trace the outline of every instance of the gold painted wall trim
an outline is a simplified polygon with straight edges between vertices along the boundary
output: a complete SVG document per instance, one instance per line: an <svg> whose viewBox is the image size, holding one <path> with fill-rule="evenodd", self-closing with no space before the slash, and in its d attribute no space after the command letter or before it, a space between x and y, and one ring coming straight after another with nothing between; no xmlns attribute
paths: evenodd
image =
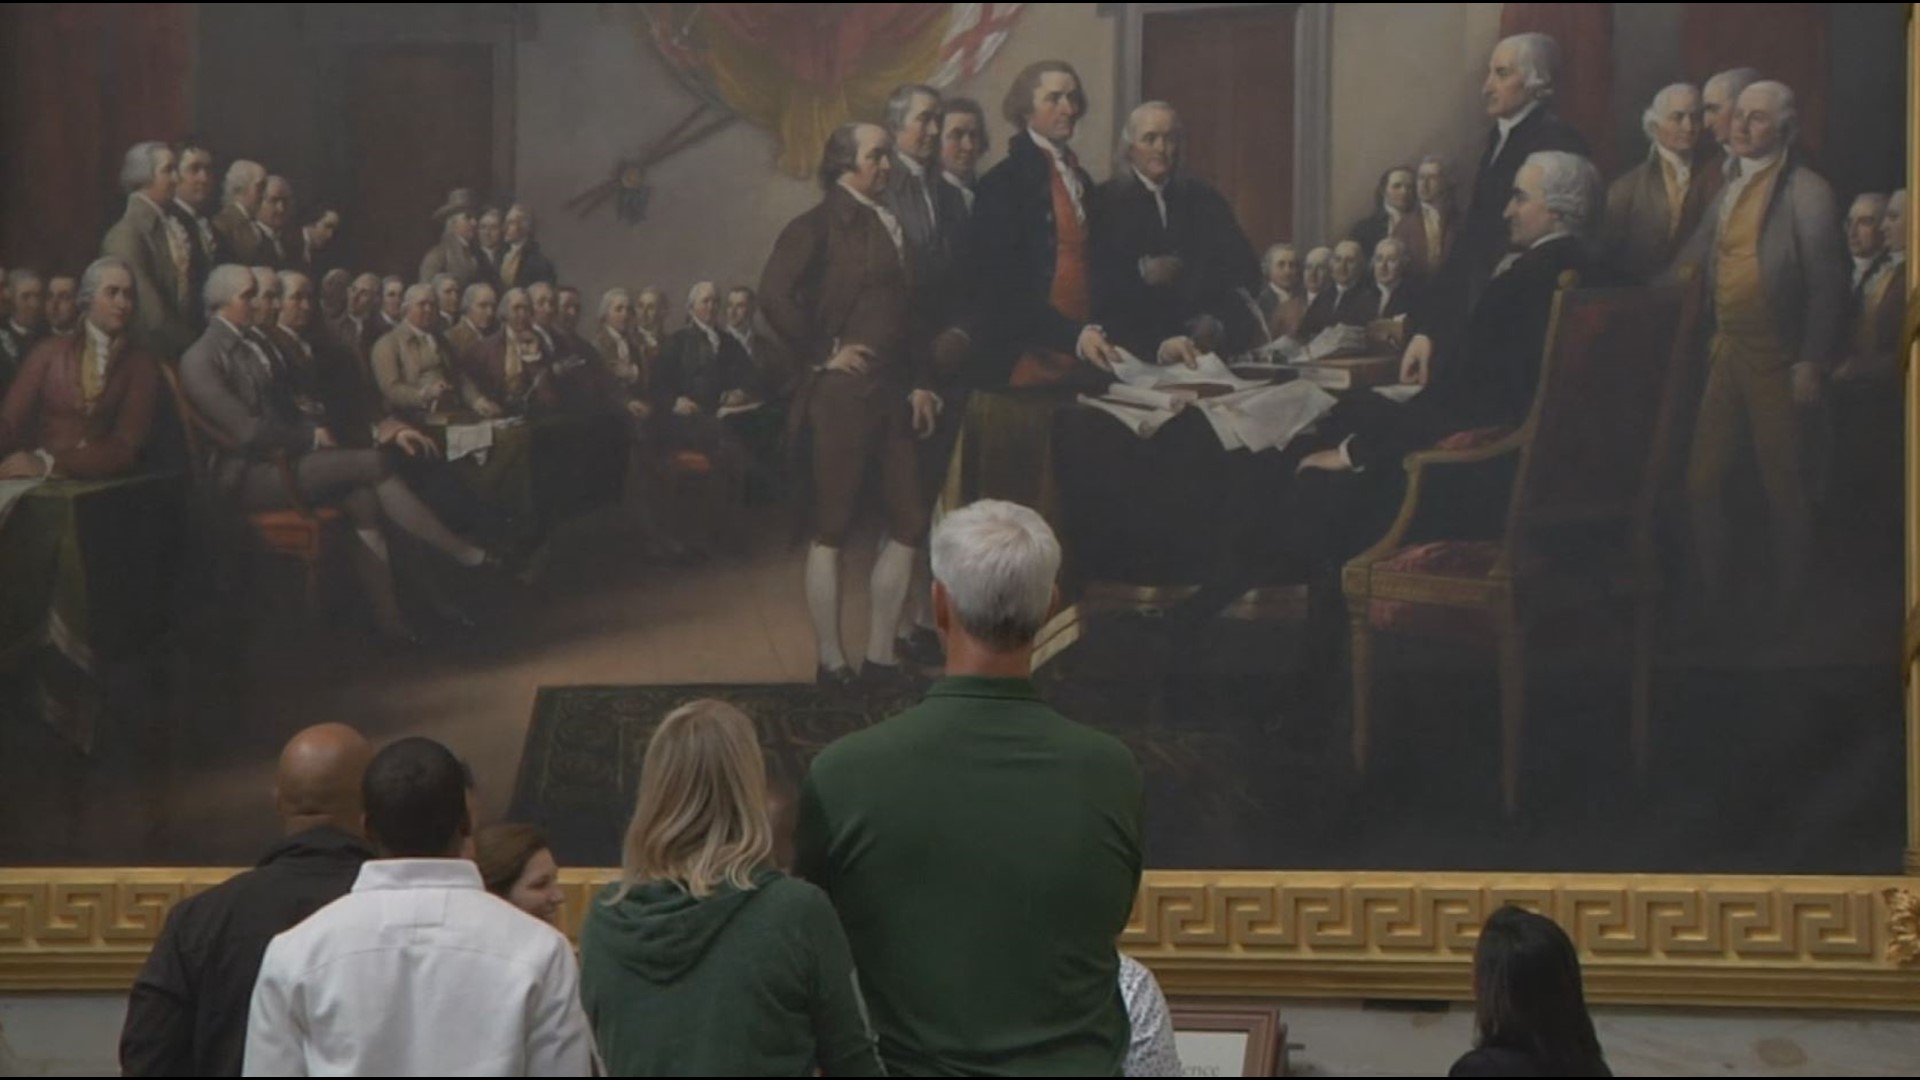
<svg viewBox="0 0 1920 1080"><path fill-rule="evenodd" d="M1581 950L1589 998L1616 1003L1920 1010L1920 681L1912 678L1920 637L1920 374L1907 364L1908 842L1904 878L1384 872L1149 872L1123 945L1154 968L1171 994L1464 1000L1469 997L1474 933L1487 914L1508 901L1542 909L1566 927ZM230 868L123 869L111 868L0 869L0 992L123 991L130 986L171 905L228 877ZM611 869L563 873L573 930ZM1920 115L1920 85L1909 62L1909 178L1920 177L1913 118ZM1920 352L1919 282L1908 311L1909 362ZM1077 612L1068 611L1048 631L1061 645L1078 633ZM1920 214L1909 214L1910 251L1920 251ZM1909 5L1909 57L1915 53Z"/></svg>
<svg viewBox="0 0 1920 1080"><path fill-rule="evenodd" d="M1903 969L1895 958L1914 950L1910 900L1896 896L1916 883L1902 878L1170 871L1149 873L1122 945L1157 971L1170 994L1462 1000L1470 997L1471 961L1477 927L1499 905L1517 903L1544 911L1566 926L1581 949L1590 997L1597 1001L1646 1004L1920 1010L1920 970ZM223 880L233 869L108 869L0 870L0 991L125 991L174 903ZM576 870L562 875L572 931L598 888L616 876L612 870Z"/></svg>

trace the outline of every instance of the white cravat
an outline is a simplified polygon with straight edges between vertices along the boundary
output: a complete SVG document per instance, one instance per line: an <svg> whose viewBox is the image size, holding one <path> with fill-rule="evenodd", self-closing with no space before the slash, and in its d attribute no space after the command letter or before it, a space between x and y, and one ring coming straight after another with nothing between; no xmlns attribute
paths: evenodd
<svg viewBox="0 0 1920 1080"><path fill-rule="evenodd" d="M1690 185L1693 166L1691 160L1680 155L1656 143L1655 148L1659 155L1673 171L1678 186L1684 190Z"/></svg>
<svg viewBox="0 0 1920 1080"><path fill-rule="evenodd" d="M1385 317L1385 313L1390 304L1394 290L1394 286L1380 286L1380 292L1381 296L1377 312L1377 317Z"/></svg>
<svg viewBox="0 0 1920 1080"><path fill-rule="evenodd" d="M409 322L402 322L410 334L412 339L419 345L423 346L429 355L438 361L439 357L436 340L433 335L420 330Z"/></svg>
<svg viewBox="0 0 1920 1080"><path fill-rule="evenodd" d="M1498 159L1510 138L1512 130L1539 108L1540 102L1536 100L1528 104L1517 114L1510 118L1497 118L1498 138L1493 152L1488 159L1489 164Z"/></svg>
<svg viewBox="0 0 1920 1080"><path fill-rule="evenodd" d="M1872 257L1864 258L1856 256L1852 258L1853 265L1852 282L1853 289L1857 291L1861 288L1868 278L1870 271L1874 269L1876 258Z"/></svg>
<svg viewBox="0 0 1920 1080"><path fill-rule="evenodd" d="M719 334L715 329L696 318L690 318L690 325L701 331L717 354L720 344Z"/></svg>
<svg viewBox="0 0 1920 1080"><path fill-rule="evenodd" d="M1725 191L1721 198L1719 221L1723 227L1745 187L1749 185L1758 174L1781 161L1785 149L1780 149L1763 159L1734 158L1729 166L1731 170Z"/></svg>
<svg viewBox="0 0 1920 1080"><path fill-rule="evenodd" d="M751 357L752 353L752 339L750 331L744 332L734 327L729 327L728 332Z"/></svg>
<svg viewBox="0 0 1920 1080"><path fill-rule="evenodd" d="M883 225L902 261L905 261L905 245L902 227L897 217L884 207L847 184L844 175L839 185L855 200L875 213ZM717 337L714 342L717 348Z"/></svg>
<svg viewBox="0 0 1920 1080"><path fill-rule="evenodd" d="M609 330L609 334L614 344L620 362L624 365L631 365L631 354L629 345L624 334Z"/></svg>
<svg viewBox="0 0 1920 1080"><path fill-rule="evenodd" d="M184 212L196 228L199 240L204 251L211 255L215 247L215 241L210 223L198 210L177 197L173 204Z"/></svg>
<svg viewBox="0 0 1920 1080"><path fill-rule="evenodd" d="M1138 169L1133 169L1134 174L1143 186L1153 194L1163 228L1167 228L1169 224L1167 207L1164 195L1165 184L1156 184L1141 173Z"/></svg>
<svg viewBox="0 0 1920 1080"><path fill-rule="evenodd" d="M94 354L93 362L96 374L104 386L113 353L114 340L88 320L85 324L87 337Z"/></svg>
<svg viewBox="0 0 1920 1080"><path fill-rule="evenodd" d="M1077 220L1084 223L1086 219L1084 200L1084 190L1077 171L1068 165L1064 152L1050 140L1029 128L1028 133L1034 144L1050 155L1056 171L1060 175L1074 205Z"/></svg>
<svg viewBox="0 0 1920 1080"><path fill-rule="evenodd" d="M223 316L215 316L216 320L223 324L237 336L253 354L263 370L271 377L276 374L270 357L250 333L241 329Z"/></svg>
<svg viewBox="0 0 1920 1080"><path fill-rule="evenodd" d="M970 212L974 202L975 195L971 185L952 172L943 170L943 180L958 190L962 197L965 205Z"/></svg>
<svg viewBox="0 0 1920 1080"><path fill-rule="evenodd" d="M1270 282L1267 285L1267 289L1278 297L1279 301L1283 304L1292 301L1294 294Z"/></svg>

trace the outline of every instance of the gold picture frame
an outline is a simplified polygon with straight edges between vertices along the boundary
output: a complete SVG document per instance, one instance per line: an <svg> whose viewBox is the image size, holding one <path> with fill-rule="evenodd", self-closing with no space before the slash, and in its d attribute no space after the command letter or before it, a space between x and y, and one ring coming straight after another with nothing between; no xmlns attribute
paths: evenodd
<svg viewBox="0 0 1920 1080"><path fill-rule="evenodd" d="M1920 383L1912 362L1920 345L1919 294L1908 303L1906 397L1906 680L1908 837L1903 876L1869 877L1490 873L1149 871L1121 944L1155 971L1169 996L1361 998L1460 1000L1469 999L1474 935L1487 913L1514 902L1548 913L1567 928L1580 950L1590 999L1610 1003L1920 1011L1920 681ZM233 868L0 868L0 992L125 991L174 903L229 876ZM567 871L568 911L576 923L596 888L615 874L605 869ZM1908 176L1918 177L1920 99L1910 64L1908 83ZM1920 217L1912 217L1910 247L1920 251Z"/></svg>

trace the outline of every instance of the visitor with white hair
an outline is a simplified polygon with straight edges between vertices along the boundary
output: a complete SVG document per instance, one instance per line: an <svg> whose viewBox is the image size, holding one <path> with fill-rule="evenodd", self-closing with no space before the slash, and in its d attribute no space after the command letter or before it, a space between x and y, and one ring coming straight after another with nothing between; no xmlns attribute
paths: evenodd
<svg viewBox="0 0 1920 1080"><path fill-rule="evenodd" d="M930 541L935 617L947 658L947 673L915 708L830 744L813 762L799 800L795 872L827 891L846 930L889 1074L1119 1075L1130 1042L1115 942L1127 920L1141 873L1142 779L1131 752L1115 738L1062 717L1042 701L1030 675L1036 639L1058 601L1059 542L1036 511L1012 503L982 500L945 516Z"/></svg>

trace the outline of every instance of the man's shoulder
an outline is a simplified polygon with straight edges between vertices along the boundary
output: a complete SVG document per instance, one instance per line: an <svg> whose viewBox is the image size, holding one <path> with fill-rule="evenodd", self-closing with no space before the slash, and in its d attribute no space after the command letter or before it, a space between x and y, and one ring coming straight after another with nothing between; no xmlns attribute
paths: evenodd
<svg viewBox="0 0 1920 1080"><path fill-rule="evenodd" d="M212 321L193 344L186 349L181 358L182 364L211 362L221 355L231 346L239 342L239 338L231 333L218 321Z"/></svg>

